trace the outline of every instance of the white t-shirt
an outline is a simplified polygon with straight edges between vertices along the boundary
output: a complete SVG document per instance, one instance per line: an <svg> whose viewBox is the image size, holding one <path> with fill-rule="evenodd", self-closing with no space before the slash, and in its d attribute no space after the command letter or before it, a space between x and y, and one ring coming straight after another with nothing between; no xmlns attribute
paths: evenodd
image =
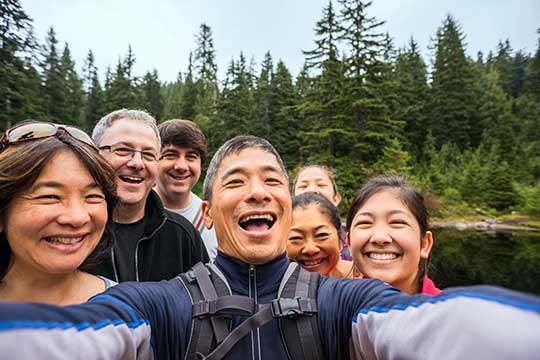
<svg viewBox="0 0 540 360"><path fill-rule="evenodd" d="M214 260L217 254L217 240L216 235L214 229L208 229L205 225L203 220L202 207L202 200L198 196L191 192L191 202L186 208L182 209L167 209L173 212L177 213L183 216L193 224L197 229L200 233L207 250L208 254L210 258L210 262Z"/></svg>

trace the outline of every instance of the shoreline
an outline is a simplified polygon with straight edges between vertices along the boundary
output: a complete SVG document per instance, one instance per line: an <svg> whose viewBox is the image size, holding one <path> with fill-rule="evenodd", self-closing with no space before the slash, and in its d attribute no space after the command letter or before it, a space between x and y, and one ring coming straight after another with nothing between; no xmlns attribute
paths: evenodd
<svg viewBox="0 0 540 360"><path fill-rule="evenodd" d="M477 221L457 220L434 220L430 222L430 227L435 228L452 227L458 230L463 230L468 229L488 231L532 231L536 232L540 231L540 229L535 227L525 225L521 225L519 222L515 223L510 223L495 219L485 219Z"/></svg>

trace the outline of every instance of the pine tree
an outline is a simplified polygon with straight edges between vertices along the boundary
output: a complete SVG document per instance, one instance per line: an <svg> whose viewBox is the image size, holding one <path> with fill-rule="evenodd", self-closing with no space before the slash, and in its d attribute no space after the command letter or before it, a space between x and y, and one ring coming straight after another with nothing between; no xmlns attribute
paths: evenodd
<svg viewBox="0 0 540 360"><path fill-rule="evenodd" d="M35 73L33 67L29 61L25 61L21 59L20 55L25 52L30 52L35 48L35 44L32 33L32 19L25 13L19 0L0 0L0 129L8 128L16 121L21 120L30 115L30 114L25 115L24 107L28 105L28 101L32 103L36 102L36 98L28 99L25 97L33 94L25 93L25 88L24 84L29 74L34 75L35 80ZM36 113L39 112L36 108Z"/></svg>
<svg viewBox="0 0 540 360"><path fill-rule="evenodd" d="M514 120L511 111L511 103L509 98L500 85L499 73L494 65L487 77L487 88L486 97L483 102L483 106L479 110L484 127L484 137L483 141L488 147L496 144L500 151L499 156L509 163L514 163L517 143L516 141L517 135L515 128Z"/></svg>
<svg viewBox="0 0 540 360"><path fill-rule="evenodd" d="M293 169L298 163L298 152L300 144L297 135L299 127L298 120L294 115L293 109L299 100L298 96L295 92L295 88L292 79L292 77L284 62L280 60L277 64L275 72L271 79L270 86L270 107L272 114L271 130L269 139L279 152L282 157L287 169Z"/></svg>
<svg viewBox="0 0 540 360"><path fill-rule="evenodd" d="M161 92L161 84L159 80L158 73L156 69L154 69L153 72L147 72L143 78L143 81L141 85L144 96L144 107L158 122L161 118L163 107L163 100Z"/></svg>
<svg viewBox="0 0 540 360"><path fill-rule="evenodd" d="M105 109L107 113L122 108L134 108L143 107L143 102L141 101L142 93L137 85L137 79L131 75L133 64L136 62L130 46L128 50L128 54L124 60L119 60L116 67L114 74L110 74L106 79L105 94Z"/></svg>
<svg viewBox="0 0 540 360"><path fill-rule="evenodd" d="M525 78L525 74L529 58L526 54L524 54L521 50L516 52L512 60L510 65L509 88L509 93L512 97L516 98L522 94L524 88Z"/></svg>
<svg viewBox="0 0 540 360"><path fill-rule="evenodd" d="M214 47L211 28L206 23L200 24L199 32L196 36L196 42L197 46L194 53L194 64L196 75L197 96L195 106L196 114L204 117L203 121L208 122L215 110L216 102L218 97L217 76L216 53Z"/></svg>
<svg viewBox="0 0 540 360"><path fill-rule="evenodd" d="M253 94L254 98L255 111L254 118L255 125L253 134L270 139L272 134L272 126L275 110L272 106L271 85L273 77L273 64L270 52L267 52L262 63L260 75L256 80L256 87Z"/></svg>
<svg viewBox="0 0 540 360"><path fill-rule="evenodd" d="M94 63L95 59L92 51L89 50L86 60L83 72L83 78L85 97L84 115L86 130L91 131L97 122L105 113L104 95L103 90L99 81L98 72L97 68Z"/></svg>
<svg viewBox="0 0 540 360"><path fill-rule="evenodd" d="M182 98L184 91L184 84L181 71L179 73L175 82L165 84L162 88L162 95L164 100L163 107L163 111L162 120L176 118L182 118L181 106L182 102ZM183 117L187 119L193 119L188 117Z"/></svg>
<svg viewBox="0 0 540 360"><path fill-rule="evenodd" d="M238 62L231 61L226 77L225 84L218 103L218 113L219 125L214 127L210 135L213 144L220 144L234 136L242 134L251 134L254 127L253 120L253 110L252 87L245 57L241 52Z"/></svg>
<svg viewBox="0 0 540 360"><path fill-rule="evenodd" d="M57 51L57 46L58 42L53 28L51 27L47 34L46 43L44 50L44 62L42 62L44 82L44 90L43 107L46 121L47 120L57 121L64 118L66 112L65 109L66 104L65 91L66 83L62 71Z"/></svg>
<svg viewBox="0 0 540 360"><path fill-rule="evenodd" d="M367 11L372 4L372 1L360 0L337 0L342 7L340 23L341 33L339 39L344 41L347 45L350 54L347 58L346 62L347 66L347 73L358 82L358 85L362 85L367 74L371 73L370 65L377 63L384 37L379 31L384 22L368 16Z"/></svg>
<svg viewBox="0 0 540 360"><path fill-rule="evenodd" d="M83 120L83 96L82 83L75 69L75 64L71 56L68 44L66 42L60 62L60 67L65 85L64 92L64 97L65 101L63 118L66 123L75 125L84 128L86 127Z"/></svg>
<svg viewBox="0 0 540 360"><path fill-rule="evenodd" d="M527 67L525 77L524 89L527 94L533 97L536 101L540 101L540 28L538 28L537 33L539 34L537 48L535 54L531 58Z"/></svg>
<svg viewBox="0 0 540 360"><path fill-rule="evenodd" d="M194 81L193 70L192 57L190 52L189 59L189 63L180 104L180 113L182 118L195 120L196 116L196 105L198 94L198 90L197 86ZM208 128L209 124L207 123L199 124L204 132L209 130Z"/></svg>
<svg viewBox="0 0 540 360"><path fill-rule="evenodd" d="M512 91L512 75L511 71L512 61L512 54L513 50L508 39L503 43L499 42L497 46L497 53L492 60L492 64L487 64L498 73L498 84L506 94L511 95Z"/></svg>
<svg viewBox="0 0 540 360"><path fill-rule="evenodd" d="M465 55L464 36L460 26L452 16L448 15L441 26L437 31L435 42L435 60L433 66L432 77L430 113L431 124L429 124L429 128L437 139L438 144L443 144L447 142L453 142L465 149L471 142L470 135L471 127L479 124L471 124L471 114L474 110L472 102L474 96L471 78L471 64Z"/></svg>
<svg viewBox="0 0 540 360"><path fill-rule="evenodd" d="M424 144L427 134L427 102L429 91L427 80L427 73L426 66L422 58L417 44L415 40L411 38L407 47L400 51L396 60L396 78L398 82L398 88L399 94L397 111L394 113L395 118L399 119L405 122L404 130L407 140L405 146L416 161L420 161Z"/></svg>

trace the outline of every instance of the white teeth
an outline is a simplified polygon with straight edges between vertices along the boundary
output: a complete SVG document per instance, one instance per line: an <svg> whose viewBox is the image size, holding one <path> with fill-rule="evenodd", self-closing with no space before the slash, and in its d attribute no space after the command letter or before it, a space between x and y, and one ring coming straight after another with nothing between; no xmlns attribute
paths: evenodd
<svg viewBox="0 0 540 360"><path fill-rule="evenodd" d="M128 180L137 182L138 181L142 181L143 179L139 177L135 177L126 175L122 175L123 178Z"/></svg>
<svg viewBox="0 0 540 360"><path fill-rule="evenodd" d="M397 256L397 255L393 253L370 253L369 252L368 257L376 260L392 260L398 257Z"/></svg>
<svg viewBox="0 0 540 360"><path fill-rule="evenodd" d="M269 214L260 214L256 215L251 215L241 219L240 222L246 222L250 220L261 220L274 221L273 217Z"/></svg>
<svg viewBox="0 0 540 360"><path fill-rule="evenodd" d="M71 238L63 237L50 237L46 238L47 241L52 243L68 245L77 243L81 241L82 241L83 237L69 237Z"/></svg>
<svg viewBox="0 0 540 360"><path fill-rule="evenodd" d="M305 260L303 261L304 265L308 266L312 266L320 264L324 259L320 259L318 260L314 260L308 261L310 260Z"/></svg>

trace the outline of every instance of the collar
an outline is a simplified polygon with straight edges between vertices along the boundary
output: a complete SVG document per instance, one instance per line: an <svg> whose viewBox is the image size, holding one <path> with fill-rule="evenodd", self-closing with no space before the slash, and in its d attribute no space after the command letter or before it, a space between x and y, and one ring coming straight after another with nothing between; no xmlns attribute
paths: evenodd
<svg viewBox="0 0 540 360"><path fill-rule="evenodd" d="M271 295L274 297L278 290L282 278L289 264L289 261L285 253L275 258L269 262L261 265L252 265L245 263L238 259L230 256L220 251L219 250L215 260L216 265L223 273L227 279L231 287L233 294L248 296L250 277L250 268L253 269L256 281L258 298L264 297L266 295Z"/></svg>
<svg viewBox="0 0 540 360"><path fill-rule="evenodd" d="M156 230L162 224L166 217L166 211L159 197L155 191L151 190L147 198L145 205L145 215L144 215L147 220L147 222L145 227L144 236L148 236Z"/></svg>

